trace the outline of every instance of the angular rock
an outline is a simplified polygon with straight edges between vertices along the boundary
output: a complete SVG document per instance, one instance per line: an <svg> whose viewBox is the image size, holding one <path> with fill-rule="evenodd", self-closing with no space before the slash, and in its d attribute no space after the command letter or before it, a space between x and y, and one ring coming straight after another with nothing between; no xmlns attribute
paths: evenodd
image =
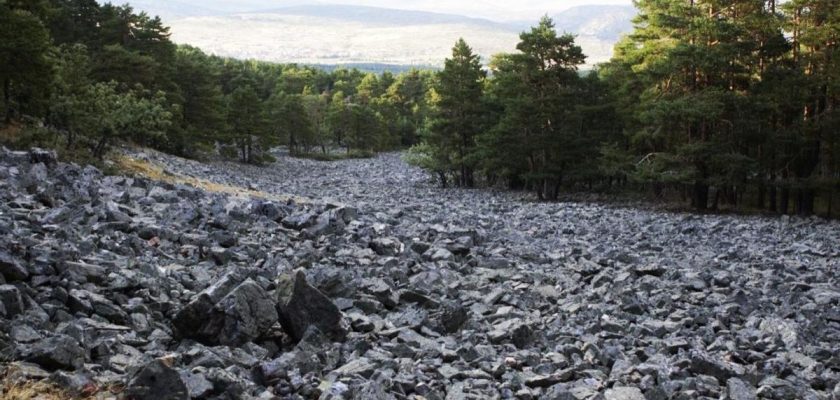
<svg viewBox="0 0 840 400"><path fill-rule="evenodd" d="M324 334L336 341L343 341L347 334L347 324L337 306L327 297L317 289L307 283L305 275L300 271L293 275L289 274L281 275L277 281L277 311L281 323L285 331L297 342L301 339L309 326L314 325Z"/></svg>
<svg viewBox="0 0 840 400"><path fill-rule="evenodd" d="M56 164L58 160L57 155L55 151L38 148L32 148L29 152L29 162L32 164L36 164L41 163L48 166L52 166Z"/></svg>
<svg viewBox="0 0 840 400"><path fill-rule="evenodd" d="M644 395L639 388L633 387L616 387L607 390L604 394L605 400L646 400Z"/></svg>
<svg viewBox="0 0 840 400"><path fill-rule="evenodd" d="M198 373L182 373L181 378L187 388L190 399L203 399L210 395L214 390L213 384L202 374Z"/></svg>
<svg viewBox="0 0 840 400"><path fill-rule="evenodd" d="M379 256L395 256L402 252L404 246L397 239L391 238L376 238L369 243L369 247L376 252Z"/></svg>
<svg viewBox="0 0 840 400"><path fill-rule="evenodd" d="M19 262L7 252L3 250L0 250L0 272L7 282L21 281L26 280L29 276L29 271Z"/></svg>
<svg viewBox="0 0 840 400"><path fill-rule="evenodd" d="M30 346L26 347L22 352L22 358L33 363L37 364L46 369L53 370L59 369L70 370L76 370L81 368L85 361L85 351L80 345L77 340L66 335L59 334L34 343Z"/></svg>
<svg viewBox="0 0 840 400"><path fill-rule="evenodd" d="M737 378L730 378L727 382L727 393L729 400L756 400L756 390L745 382Z"/></svg>
<svg viewBox="0 0 840 400"><path fill-rule="evenodd" d="M699 351L692 351L691 353L689 369L695 373L712 376L720 380L724 381L734 377L741 377L745 375L746 371L744 367L737 364L716 359L714 357Z"/></svg>
<svg viewBox="0 0 840 400"><path fill-rule="evenodd" d="M0 286L0 305L2 305L2 310L5 317L10 319L25 312L25 305L19 289L12 285L5 284Z"/></svg>
<svg viewBox="0 0 840 400"><path fill-rule="evenodd" d="M451 334L459 331L464 324L469 320L469 314L467 308L460 304L454 302L444 303L438 318L440 327L442 328L442 333Z"/></svg>
<svg viewBox="0 0 840 400"><path fill-rule="evenodd" d="M255 340L268 331L278 320L275 305L268 294L255 282L248 279L221 296L234 283L234 278L226 277L223 281L199 294L195 299L177 314L173 322L182 336L192 338L206 344L236 346Z"/></svg>
<svg viewBox="0 0 840 400"><path fill-rule="evenodd" d="M188 388L178 372L169 366L162 360L155 360L142 368L128 383L123 394L125 400L190 400L190 395Z"/></svg>
<svg viewBox="0 0 840 400"><path fill-rule="evenodd" d="M292 229L298 230L302 230L311 226L317 221L318 215L312 212L308 211L301 212L297 212L284 218L282 221L282 225L287 228Z"/></svg>

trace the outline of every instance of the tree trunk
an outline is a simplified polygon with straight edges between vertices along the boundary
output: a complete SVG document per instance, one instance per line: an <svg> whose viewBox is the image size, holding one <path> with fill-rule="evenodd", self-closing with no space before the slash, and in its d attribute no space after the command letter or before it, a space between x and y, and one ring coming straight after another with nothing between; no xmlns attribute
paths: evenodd
<svg viewBox="0 0 840 400"><path fill-rule="evenodd" d="M108 135L106 134L107 135L103 135L97 143L94 149L94 155L97 159L101 160L104 158L104 154L107 147Z"/></svg>
<svg viewBox="0 0 840 400"><path fill-rule="evenodd" d="M774 213L778 212L778 204L777 202L778 198L777 193L777 189L775 185L771 185L769 189L769 193L768 195L769 199L768 210Z"/></svg>
<svg viewBox="0 0 840 400"><path fill-rule="evenodd" d="M814 213L815 193L814 189L799 189L798 194L798 214L805 216L811 215Z"/></svg>
<svg viewBox="0 0 840 400"><path fill-rule="evenodd" d="M757 196L756 205L755 205L759 210L763 209L765 205L766 193L766 187L763 183L759 183L758 186L758 192Z"/></svg>
<svg viewBox="0 0 840 400"><path fill-rule="evenodd" d="M708 209L709 191L709 186L701 181L696 181L694 184L694 193L693 197L694 201L694 207L699 211L704 211Z"/></svg>
<svg viewBox="0 0 840 400"><path fill-rule="evenodd" d="M720 201L722 194L723 196L723 191L720 187L715 189L715 194L713 202L711 209L717 211L719 208Z"/></svg>
<svg viewBox="0 0 840 400"><path fill-rule="evenodd" d="M5 116L4 120L6 124L10 124L12 120L13 109L11 105L11 81L9 78L5 78L3 86L4 94Z"/></svg>
<svg viewBox="0 0 840 400"><path fill-rule="evenodd" d="M68 129L67 132L67 138L66 149L71 149L73 146L75 142L75 136L72 129Z"/></svg>
<svg viewBox="0 0 840 400"><path fill-rule="evenodd" d="M790 189L784 186L781 190L781 195L779 207L779 214L787 214L789 211Z"/></svg>

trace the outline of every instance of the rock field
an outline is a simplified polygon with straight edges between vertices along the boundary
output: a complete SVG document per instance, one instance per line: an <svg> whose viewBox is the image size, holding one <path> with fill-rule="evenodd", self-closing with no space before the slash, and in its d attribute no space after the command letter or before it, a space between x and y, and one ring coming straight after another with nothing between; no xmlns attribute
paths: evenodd
<svg viewBox="0 0 840 400"><path fill-rule="evenodd" d="M162 166L168 173L266 193L310 199L286 202L218 193L136 177L106 176L96 168L57 163L48 151L13 152L0 148L0 355L6 382L48 381L78 397L142 399L542 399L655 400L678 399L840 399L840 224L814 218L700 215L669 213L598 204L532 202L524 194L435 188L422 172L403 163L398 154L329 163L280 157L277 163L263 168L227 163L202 164L151 152L134 153L133 157Z"/></svg>

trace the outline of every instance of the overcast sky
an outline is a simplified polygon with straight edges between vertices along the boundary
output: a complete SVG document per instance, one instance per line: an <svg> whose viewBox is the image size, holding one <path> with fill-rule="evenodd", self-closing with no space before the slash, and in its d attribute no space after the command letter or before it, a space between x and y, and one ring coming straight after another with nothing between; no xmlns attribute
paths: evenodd
<svg viewBox="0 0 840 400"><path fill-rule="evenodd" d="M489 0L482 1L474 0L414 0L410 1L400 0L324 0L323 3L335 3L418 10L459 14L474 17L481 17L499 20L529 20L538 18L546 13L555 13L576 6L598 4L631 5L632 0L598 0L594 1L578 0Z"/></svg>

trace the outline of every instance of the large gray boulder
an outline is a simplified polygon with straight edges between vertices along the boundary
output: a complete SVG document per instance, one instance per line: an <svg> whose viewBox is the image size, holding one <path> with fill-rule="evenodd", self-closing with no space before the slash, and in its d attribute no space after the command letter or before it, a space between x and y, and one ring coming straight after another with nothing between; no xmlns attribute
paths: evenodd
<svg viewBox="0 0 840 400"><path fill-rule="evenodd" d="M232 275L227 275L214 285L202 292L176 315L174 324L181 336L194 339L204 344L238 346L254 340L266 333L279 320L274 303L266 292L256 283L249 279L235 286L236 278Z"/></svg>
<svg viewBox="0 0 840 400"><path fill-rule="evenodd" d="M80 345L77 340L66 335L58 335L37 342L21 350L21 358L34 363L48 370L76 370L81 368L85 361L85 351Z"/></svg>
<svg viewBox="0 0 840 400"><path fill-rule="evenodd" d="M189 391L179 372L169 367L163 360L155 360L143 367L129 382L123 394L126 400L186 400L190 399Z"/></svg>
<svg viewBox="0 0 840 400"><path fill-rule="evenodd" d="M0 249L0 274L2 274L6 281L10 282L17 281L21 281L26 279L30 276L28 270L6 251Z"/></svg>
<svg viewBox="0 0 840 400"><path fill-rule="evenodd" d="M20 291L16 286L4 284L0 286L0 311L0 315L10 319L24 312L25 310L25 304Z"/></svg>
<svg viewBox="0 0 840 400"><path fill-rule="evenodd" d="M305 275L300 271L295 274L284 274L277 278L277 311L283 328L295 341L299 341L304 335L308 327L314 325L324 334L331 339L337 341L343 341L347 334L347 324L340 310L330 299L317 289L307 283Z"/></svg>

